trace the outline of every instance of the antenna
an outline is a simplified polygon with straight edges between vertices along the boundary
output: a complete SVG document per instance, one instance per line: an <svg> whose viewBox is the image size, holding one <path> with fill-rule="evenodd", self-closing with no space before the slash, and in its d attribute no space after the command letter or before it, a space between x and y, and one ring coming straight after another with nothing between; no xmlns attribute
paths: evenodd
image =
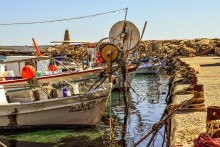
<svg viewBox="0 0 220 147"><path fill-rule="evenodd" d="M146 20L143 28L142 33L140 40L142 40L145 30L147 23L147 22Z"/></svg>

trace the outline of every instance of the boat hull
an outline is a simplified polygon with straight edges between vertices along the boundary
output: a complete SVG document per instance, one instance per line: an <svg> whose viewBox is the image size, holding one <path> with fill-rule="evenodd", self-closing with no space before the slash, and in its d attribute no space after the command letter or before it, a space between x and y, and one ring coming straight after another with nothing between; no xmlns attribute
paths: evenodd
<svg viewBox="0 0 220 147"><path fill-rule="evenodd" d="M130 88L131 86L131 84L134 78L135 78L136 73L134 70L133 72L129 72L128 75L127 82L126 80L125 86L126 88ZM123 79L124 78L120 77L119 82L116 84L115 89L119 89L123 88Z"/></svg>
<svg viewBox="0 0 220 147"><path fill-rule="evenodd" d="M92 126L97 124L100 120L106 107L107 97L107 93L110 90L97 90L90 93L86 94L86 96L79 96L79 95L71 97L65 98L58 98L46 101L41 101L26 103L14 103L4 104L0 105L0 129L14 129L35 127L44 126Z"/></svg>
<svg viewBox="0 0 220 147"><path fill-rule="evenodd" d="M141 67L137 68L136 74L156 74L159 70L161 66L155 66L153 67Z"/></svg>
<svg viewBox="0 0 220 147"><path fill-rule="evenodd" d="M127 70L128 74L126 75L128 75L127 80L125 84L125 88L130 88L131 86L131 84L133 80L135 77L137 67L135 65L134 67L132 66L130 67L128 67ZM121 74L116 74L116 79L117 77L118 81L115 86L114 88L115 90L119 90L123 88L124 88L124 84L122 74L120 73Z"/></svg>

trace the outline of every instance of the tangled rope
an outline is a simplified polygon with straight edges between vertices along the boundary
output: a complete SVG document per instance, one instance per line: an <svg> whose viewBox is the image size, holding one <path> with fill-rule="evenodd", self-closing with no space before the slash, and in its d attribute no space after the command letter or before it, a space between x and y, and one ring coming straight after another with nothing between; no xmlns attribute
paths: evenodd
<svg viewBox="0 0 220 147"><path fill-rule="evenodd" d="M0 145L3 147L8 147L6 145L1 142L0 141Z"/></svg>
<svg viewBox="0 0 220 147"><path fill-rule="evenodd" d="M132 146L135 147L138 145L150 135L153 134L151 139L147 146L150 146L151 142L152 142L154 137L164 124L166 124L173 114L177 111L183 108L185 108L196 100L197 99L193 97L193 98L190 99L182 102L181 104L174 106L169 106L174 108L173 109L165 118L161 120L157 123L155 123L150 131L143 137L137 142Z"/></svg>
<svg viewBox="0 0 220 147"><path fill-rule="evenodd" d="M195 147L220 147L220 140L218 139L213 139L209 134L205 133L201 133L198 138L194 139Z"/></svg>

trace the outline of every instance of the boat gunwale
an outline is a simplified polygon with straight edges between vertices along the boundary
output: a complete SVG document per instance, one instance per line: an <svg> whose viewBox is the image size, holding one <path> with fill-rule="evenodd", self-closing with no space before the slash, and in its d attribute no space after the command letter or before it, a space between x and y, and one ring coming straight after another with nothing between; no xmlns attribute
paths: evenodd
<svg viewBox="0 0 220 147"><path fill-rule="evenodd" d="M48 75L41 77L37 77L38 80L48 79L52 78L61 77L75 75L86 73L90 72L94 72L96 71L103 70L104 72L104 68L102 67L99 68L91 69L81 71L77 71L70 73L64 73L53 75ZM28 81L29 79L27 78L25 79L19 79L4 81L0 81L0 84L4 85L5 84L11 83L20 82Z"/></svg>
<svg viewBox="0 0 220 147"><path fill-rule="evenodd" d="M36 110L32 111L19 112L15 113L13 111L13 114L7 114L3 115L3 114L1 115L0 113L0 117L12 115L17 115L31 113L46 111L51 110L63 108L73 106L80 105L84 103L98 101L100 101L104 99L107 99L107 95L103 96L100 96L102 97L96 98L91 100L86 97L88 99L81 102L79 99L77 102L68 102L68 100L68 99L64 99L60 98L58 99L66 100L67 102L67 103L64 104L59 106L47 108L47 109ZM20 105L27 105L27 104L29 105L42 104L41 102L44 102L42 101L36 101L40 103L14 103L13 105L0 105L0 107L4 107L5 106L5 107ZM96 107L96 105L93 106ZM72 98L68 98L70 99ZM51 102L50 100L49 102ZM79 112L78 110L77 112Z"/></svg>

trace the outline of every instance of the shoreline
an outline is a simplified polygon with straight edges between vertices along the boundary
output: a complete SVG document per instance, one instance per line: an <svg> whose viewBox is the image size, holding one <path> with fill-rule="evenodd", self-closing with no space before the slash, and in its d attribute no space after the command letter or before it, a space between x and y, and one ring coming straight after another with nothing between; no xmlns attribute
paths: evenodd
<svg viewBox="0 0 220 147"><path fill-rule="evenodd" d="M175 113L171 118L169 126L170 130L168 138L169 146L180 146L178 145L187 146L194 146L194 139L199 137L198 136L202 133L206 132L206 124L207 112L206 110L202 111L194 110L196 111L180 110ZM217 87L220 87L220 57L216 56L211 57L195 57L191 58L187 57L181 57L180 60L184 62L194 69L199 74L196 74L198 80L198 84L204 85L204 96L205 100L204 104L206 109L210 106L219 106L220 102L218 99L220 96L220 92ZM171 104L177 105L186 100L188 100L193 97L193 94L176 94L172 96ZM179 84L174 86L172 93L179 91L189 86L189 84ZM177 74L174 79L177 80L181 77Z"/></svg>

